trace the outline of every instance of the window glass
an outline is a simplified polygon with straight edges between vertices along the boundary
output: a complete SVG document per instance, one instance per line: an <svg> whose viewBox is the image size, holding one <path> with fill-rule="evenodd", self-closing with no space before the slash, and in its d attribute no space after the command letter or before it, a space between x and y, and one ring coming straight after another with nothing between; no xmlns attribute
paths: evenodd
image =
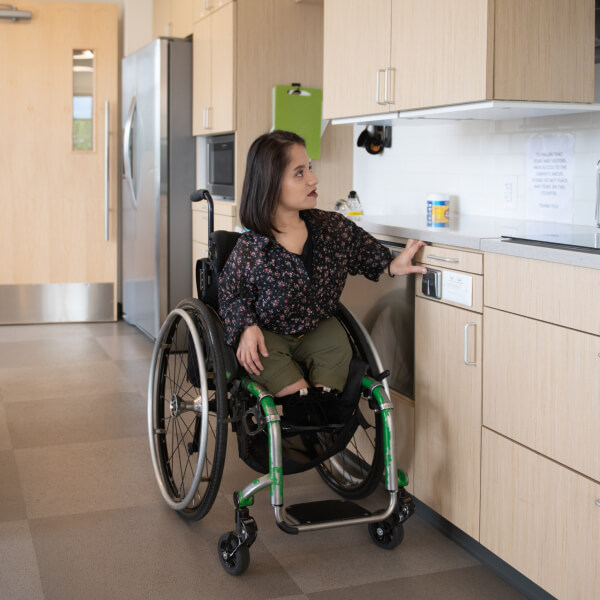
<svg viewBox="0 0 600 600"><path fill-rule="evenodd" d="M87 49L78 49L73 51L73 151L93 151L93 124L94 102L94 51Z"/></svg>

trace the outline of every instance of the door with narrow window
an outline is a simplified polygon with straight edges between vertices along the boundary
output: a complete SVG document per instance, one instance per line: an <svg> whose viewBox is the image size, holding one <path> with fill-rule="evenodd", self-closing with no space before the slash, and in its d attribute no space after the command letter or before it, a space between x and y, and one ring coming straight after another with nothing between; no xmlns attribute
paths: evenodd
<svg viewBox="0 0 600 600"><path fill-rule="evenodd" d="M118 67L117 6L108 4L29 1L18 9L32 12L29 20L0 19L0 236L2 252L0 263L0 323L24 323L115 320L117 293L117 211Z"/></svg>

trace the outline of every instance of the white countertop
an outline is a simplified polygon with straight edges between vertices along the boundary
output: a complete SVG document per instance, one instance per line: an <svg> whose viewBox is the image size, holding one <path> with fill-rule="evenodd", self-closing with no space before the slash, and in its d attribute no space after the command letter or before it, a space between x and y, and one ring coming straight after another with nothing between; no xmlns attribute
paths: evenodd
<svg viewBox="0 0 600 600"><path fill-rule="evenodd" d="M427 227L426 215L401 214L373 215L367 214L357 223L376 237L378 234L401 238L415 238L431 243L504 254L520 257L590 268L600 269L600 250L575 250L562 247L504 241L500 237L513 235L518 238L524 230L544 228L543 222L464 215L451 215L449 227ZM573 225L560 224L560 227L576 233L588 233L600 234L600 229L593 226ZM546 224L550 227L557 224Z"/></svg>

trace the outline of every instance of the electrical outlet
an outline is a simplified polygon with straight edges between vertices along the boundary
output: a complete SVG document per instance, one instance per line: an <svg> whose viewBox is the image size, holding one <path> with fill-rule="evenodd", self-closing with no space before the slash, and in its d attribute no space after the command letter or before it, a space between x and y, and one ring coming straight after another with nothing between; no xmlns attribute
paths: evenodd
<svg viewBox="0 0 600 600"><path fill-rule="evenodd" d="M503 204L504 208L514 210L517 208L518 187L517 178L516 176L506 176L503 180Z"/></svg>

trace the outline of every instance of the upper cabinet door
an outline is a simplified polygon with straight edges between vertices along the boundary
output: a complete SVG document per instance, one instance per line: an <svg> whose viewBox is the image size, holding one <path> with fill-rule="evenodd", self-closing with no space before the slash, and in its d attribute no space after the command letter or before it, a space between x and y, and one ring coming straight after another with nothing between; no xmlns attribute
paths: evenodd
<svg viewBox="0 0 600 600"><path fill-rule="evenodd" d="M492 76L493 46L487 42L493 39L493 19L489 15L490 1L484 0L392 0L392 20L391 65L394 69L395 83L392 110L402 110L468 102L490 98L492 93Z"/></svg>
<svg viewBox="0 0 600 600"><path fill-rule="evenodd" d="M211 24L209 19L205 19L195 23L193 27L193 123L192 127L194 135L200 135L206 132L207 127L207 112L211 104Z"/></svg>
<svg viewBox="0 0 600 600"><path fill-rule="evenodd" d="M576 102L594 102L594 2L590 0L442 0L325 0L324 87L324 118L343 117L466 103L492 99L526 101ZM390 58L386 59L388 34L390 38Z"/></svg>
<svg viewBox="0 0 600 600"><path fill-rule="evenodd" d="M213 132L223 132L235 130L235 68L236 46L235 38L236 26L236 6L230 3L212 14L210 18L212 25L211 41L212 47L212 97L211 110L209 116L209 126Z"/></svg>
<svg viewBox="0 0 600 600"><path fill-rule="evenodd" d="M236 3L228 3L227 5L196 22L193 29L194 60L193 67L193 135L202 135L232 131L235 129L235 95L236 19Z"/></svg>
<svg viewBox="0 0 600 600"><path fill-rule="evenodd" d="M593 0L495 0L494 57L494 99L570 102L594 102L594 68L595 6Z"/></svg>
<svg viewBox="0 0 600 600"><path fill-rule="evenodd" d="M323 114L324 118L340 117L389 112L389 106L386 102L385 81L388 76L388 96L391 92L390 68L390 34L391 0L325 0L324 9L324 29Z"/></svg>

